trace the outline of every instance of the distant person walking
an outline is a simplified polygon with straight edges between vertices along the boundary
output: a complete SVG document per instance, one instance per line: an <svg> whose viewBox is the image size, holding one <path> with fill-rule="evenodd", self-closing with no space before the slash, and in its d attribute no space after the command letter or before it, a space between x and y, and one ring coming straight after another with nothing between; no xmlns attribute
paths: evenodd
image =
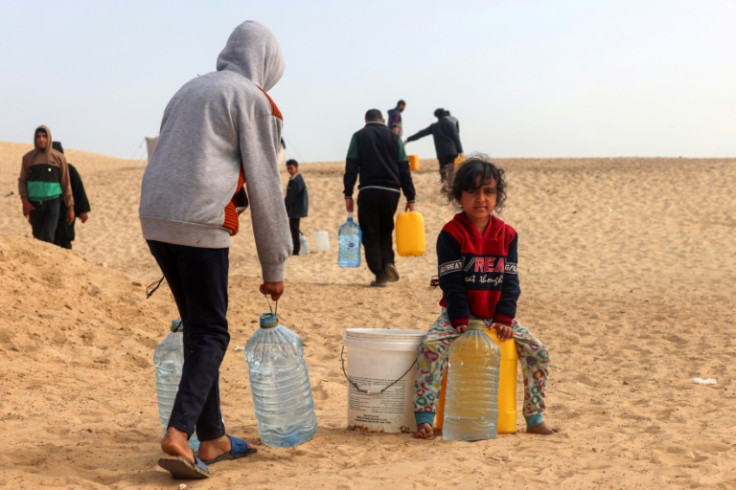
<svg viewBox="0 0 736 490"><path fill-rule="evenodd" d="M401 137L403 133L402 114L406 104L404 100L399 100L395 108L388 110L388 116L387 125L390 130Z"/></svg>
<svg viewBox="0 0 736 490"><path fill-rule="evenodd" d="M287 171L290 176L286 189L285 204L289 221L289 225L292 238L293 250L293 255L299 255L300 249L300 219L308 216L308 191L304 180L298 168L300 166L296 160L291 159L286 162Z"/></svg>
<svg viewBox="0 0 736 490"><path fill-rule="evenodd" d="M70 183L74 200L74 214L83 224L88 220L90 210L90 206L81 177L74 165L67 161L69 173ZM67 209L65 204L61 201L60 214L54 240L54 244L67 249L73 248L71 243L75 238L74 219L70 224L66 220ZM64 153L62 144L58 141L52 141L52 148L62 154Z"/></svg>
<svg viewBox="0 0 736 490"><path fill-rule="evenodd" d="M181 379L166 433L161 441L161 448L168 455L157 462L176 478L208 478L208 464L243 457L255 451L244 441L226 433L220 406L219 370L230 340L227 322L229 253L231 238L239 229L238 212L244 205L242 189L246 184L255 241L263 279L258 291L276 301L283 294L285 264L292 251L278 162L282 121L281 113L267 93L280 79L285 68L282 52L274 35L263 25L248 20L235 28L216 61L217 71L198 76L181 87L169 102L164 112L158 144L145 170L142 182L139 213L143 235L171 290L184 326L184 361ZM196 457L186 441L195 430L201 443Z"/></svg>
<svg viewBox="0 0 736 490"><path fill-rule="evenodd" d="M449 173L456 158L463 154L463 150L459 135L459 121L442 108L437 108L433 115L437 117L438 121L411 136L406 139L407 143L414 141L428 135L432 135L434 140L434 144L439 165L439 171L442 181L445 181Z"/></svg>
<svg viewBox="0 0 736 490"><path fill-rule="evenodd" d="M459 123L458 119L451 115L450 111L449 110L445 110L445 115L449 121L450 119L450 121L455 124L458 133L459 135Z"/></svg>
<svg viewBox="0 0 736 490"><path fill-rule="evenodd" d="M353 189L359 177L358 216L358 223L361 229L366 262L376 279L370 283L374 287L384 287L388 281L398 281L399 275L395 267L392 234L394 227L394 217L402 190L407 200L406 210L414 210L415 191L406 154L400 137L387 128L379 110L370 108L365 115L365 127L353 134L347 155L344 179L344 192L347 212L354 212Z"/></svg>
<svg viewBox="0 0 736 490"><path fill-rule="evenodd" d="M72 223L74 219L74 200L70 183L68 166L64 155L52 148L52 136L48 127L41 125L34 131L34 149L23 155L18 187L22 203L23 214L31 223L33 237L53 244L61 210L61 200L66 206L67 210L65 217L67 223Z"/></svg>

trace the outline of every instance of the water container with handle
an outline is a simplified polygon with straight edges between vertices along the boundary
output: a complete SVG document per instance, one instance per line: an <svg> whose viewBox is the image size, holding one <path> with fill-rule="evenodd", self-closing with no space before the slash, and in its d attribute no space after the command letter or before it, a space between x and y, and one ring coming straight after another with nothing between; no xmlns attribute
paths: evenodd
<svg viewBox="0 0 736 490"><path fill-rule="evenodd" d="M249 367L249 378L260 438L268 446L280 448L293 447L311 440L316 432L317 426L312 393L306 362L303 357L303 344L298 335L279 323L275 314L267 313L260 316L260 327L247 342L245 349L245 359Z"/></svg>
<svg viewBox="0 0 736 490"><path fill-rule="evenodd" d="M420 162L419 157L418 155L408 155L409 166L411 171L418 171L420 166Z"/></svg>
<svg viewBox="0 0 736 490"><path fill-rule="evenodd" d="M498 419L497 434L512 434L516 432L517 413L516 402L516 389L518 358L515 342L513 338L502 341L499 340L495 329L486 328L485 333L500 347L501 355L497 401ZM437 404L435 425L439 430L443 429L444 408L446 395L447 380L450 369L446 369L442 382L440 396Z"/></svg>
<svg viewBox="0 0 736 490"><path fill-rule="evenodd" d="M169 420L174 403L182 373L183 363L183 325L180 319L172 320L171 331L154 351L154 364L156 371L156 384L160 421L165 435ZM199 447L199 442L195 431L189 439L190 446L196 451Z"/></svg>
<svg viewBox="0 0 736 490"><path fill-rule="evenodd" d="M484 333L485 326L482 320L471 319L467 331L454 340L449 349L449 368L443 430L442 434L444 440L462 440L469 441L497 438L497 390L501 355L499 347Z"/></svg>
<svg viewBox="0 0 736 490"><path fill-rule="evenodd" d="M360 248L362 236L360 226L352 220L352 213L348 213L347 221L340 226L338 233L339 250L338 263L339 267L360 267L361 263L361 252Z"/></svg>
<svg viewBox="0 0 736 490"><path fill-rule="evenodd" d="M421 256L425 253L426 245L424 219L420 213L412 211L397 214L396 223L396 242L398 254L405 257L410 256Z"/></svg>

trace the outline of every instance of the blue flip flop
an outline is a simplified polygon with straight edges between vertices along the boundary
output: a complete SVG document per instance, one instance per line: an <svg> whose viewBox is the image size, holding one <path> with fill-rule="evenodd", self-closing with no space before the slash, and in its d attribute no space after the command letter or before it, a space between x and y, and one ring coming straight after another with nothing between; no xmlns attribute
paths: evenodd
<svg viewBox="0 0 736 490"><path fill-rule="evenodd" d="M194 463L181 456L171 456L158 459L158 465L171 473L173 478L180 479L205 479L210 477L209 470L205 463L194 455Z"/></svg>
<svg viewBox="0 0 736 490"><path fill-rule="evenodd" d="M225 453L210 460L206 460L203 462L209 465L221 461L238 459L244 457L257 452L257 449L251 447L243 440L233 436L227 435L231 442L231 452Z"/></svg>

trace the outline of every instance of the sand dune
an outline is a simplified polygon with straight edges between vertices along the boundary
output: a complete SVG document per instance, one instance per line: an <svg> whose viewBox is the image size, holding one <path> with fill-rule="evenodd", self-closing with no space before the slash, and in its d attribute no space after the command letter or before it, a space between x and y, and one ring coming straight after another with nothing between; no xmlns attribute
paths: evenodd
<svg viewBox="0 0 736 490"><path fill-rule="evenodd" d="M509 199L501 217L519 230L522 295L517 316L549 347L552 363L546 420L564 431L552 438L526 435L519 415L519 433L479 442L416 441L410 435L347 431L347 384L338 361L346 328L358 326L426 330L437 315L439 292L428 285L437 268L433 239L455 211L439 198L436 161L424 159L414 177L427 232L428 252L422 257L397 259L401 280L384 290L366 287L371 278L367 269L341 270L336 261L336 230L345 217L341 188L342 163L305 163L301 168L310 192L310 216L301 222L313 248L315 230L328 230L332 251L291 258L287 266L287 290L279 306L281 320L304 339L319 424L316 439L295 449L281 450L260 445L256 457L214 465L210 480L187 484L189 488L654 488L736 488L736 426L729 421L736 403L736 307L736 199L736 159L498 159L507 174ZM140 235L137 216L139 187L145 162L122 160L75 150L71 141L65 155L81 172L93 208L87 224L77 224L77 239L71 252L32 239L17 196L17 176L22 155L31 145L0 142L0 192L5 211L0 217L0 426L6 443L0 449L0 488L171 488L180 484L157 466L159 429L152 356L177 311L165 285L148 300L143 290L161 276ZM260 273L248 215L231 249L230 318L232 341L222 369L223 411L229 431L259 444L245 362L235 347L244 345L269 305L257 291ZM692 382L692 377L715 378L718 384L703 387Z"/></svg>

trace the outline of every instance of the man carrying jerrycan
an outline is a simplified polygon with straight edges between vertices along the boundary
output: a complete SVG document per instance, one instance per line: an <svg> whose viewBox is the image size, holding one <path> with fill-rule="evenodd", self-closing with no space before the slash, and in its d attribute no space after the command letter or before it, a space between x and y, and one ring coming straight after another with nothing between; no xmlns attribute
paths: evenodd
<svg viewBox="0 0 736 490"><path fill-rule="evenodd" d="M414 211L415 192L407 156L401 139L386 126L380 110L372 108L365 113L365 127L353 134L347 155L344 179L344 192L347 213L354 212L353 189L359 177L358 220L361 229L366 261L371 272L375 275L375 279L369 284L373 287L385 287L388 282L398 281L399 275L394 263L393 239L394 217L402 190L407 200L405 210Z"/></svg>
<svg viewBox="0 0 736 490"><path fill-rule="evenodd" d="M178 479L198 479L210 477L208 465L247 456L255 451L246 442L226 432L220 406L220 367L230 339L227 321L229 252L231 237L239 230L238 215L246 204L242 190L246 187L263 282L258 288L261 293L277 301L284 291L284 268L292 248L277 159L282 125L281 112L266 93L281 79L285 66L282 52L273 33L260 23L247 20L234 29L217 60L216 70L187 82L172 98L165 109L158 144L148 163L142 181L139 214L143 236L162 271L173 295L184 327L183 347L185 354L181 379L161 447L165 454L157 463ZM200 441L199 451L194 454L187 441L195 430Z"/></svg>

